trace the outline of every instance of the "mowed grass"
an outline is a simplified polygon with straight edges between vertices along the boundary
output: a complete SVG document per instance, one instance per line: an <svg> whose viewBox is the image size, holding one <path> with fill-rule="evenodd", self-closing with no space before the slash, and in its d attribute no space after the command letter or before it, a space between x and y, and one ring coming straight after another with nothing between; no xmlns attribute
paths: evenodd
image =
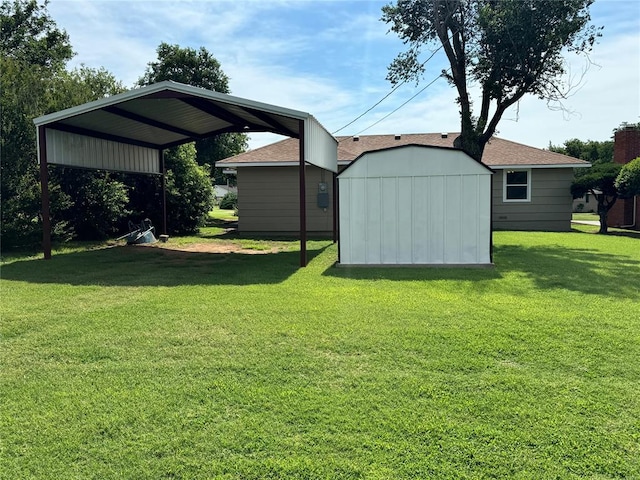
<svg viewBox="0 0 640 480"><path fill-rule="evenodd" d="M336 247L326 240L309 242L310 265L300 270L297 241L280 253L260 255L185 253L150 247L117 247L56 253L51 261L29 258L8 259L2 266L0 341L0 478L103 479L115 478L326 479L500 478L517 479L640 478L640 239L631 235L598 236L588 226L571 233L495 232L495 269L351 269L335 267Z"/></svg>
<svg viewBox="0 0 640 480"><path fill-rule="evenodd" d="M599 221L599 217L597 213L590 212L588 213L574 213L572 214L572 218L573 220L582 221Z"/></svg>

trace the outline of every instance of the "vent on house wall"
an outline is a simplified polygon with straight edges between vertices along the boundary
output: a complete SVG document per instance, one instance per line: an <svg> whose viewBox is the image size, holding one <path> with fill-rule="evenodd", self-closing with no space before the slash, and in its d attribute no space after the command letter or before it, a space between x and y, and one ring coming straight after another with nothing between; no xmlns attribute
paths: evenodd
<svg viewBox="0 0 640 480"><path fill-rule="evenodd" d="M357 136L353 136L353 140L354 142L359 141L360 137L359 139L359 136L355 135Z"/></svg>
<svg viewBox="0 0 640 480"><path fill-rule="evenodd" d="M448 133L444 132L446 133L441 133L441 138L446 139L444 138L448 138Z"/></svg>
<svg viewBox="0 0 640 480"><path fill-rule="evenodd" d="M394 140L400 140L401 138L401 134L395 134L394 138L396 139Z"/></svg>

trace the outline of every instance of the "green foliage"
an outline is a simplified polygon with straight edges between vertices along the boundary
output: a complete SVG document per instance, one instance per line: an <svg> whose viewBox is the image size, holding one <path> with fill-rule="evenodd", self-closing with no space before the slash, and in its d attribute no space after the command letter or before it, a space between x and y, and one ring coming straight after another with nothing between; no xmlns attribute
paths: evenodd
<svg viewBox="0 0 640 480"><path fill-rule="evenodd" d="M167 151L165 155L165 164L167 169L166 184L167 194L168 226L170 233L191 233L197 231L198 227L203 225L208 213L213 207L213 189L208 170L204 167L198 165L195 160L195 145L187 144Z"/></svg>
<svg viewBox="0 0 640 480"><path fill-rule="evenodd" d="M390 64L387 78L394 84L410 80L419 80L424 72L428 59L423 59L423 52L434 43L442 45L451 67L442 74L457 89L461 120L461 136L455 144L480 161L486 143L494 133L504 112L528 93L550 100L559 100L566 97L567 89L563 82L566 70L562 55L564 51L581 53L590 51L600 31L589 24L590 19L588 9L593 0L568 0L560 2L546 2L543 9L537 0L397 0L396 4L384 6L382 18L409 48ZM476 82L481 88L480 112L474 114L469 89Z"/></svg>
<svg viewBox="0 0 640 480"><path fill-rule="evenodd" d="M221 200L219 206L220 209L236 209L238 201L237 194L233 192L228 192L230 193L225 194Z"/></svg>
<svg viewBox="0 0 640 480"><path fill-rule="evenodd" d="M4 0L0 6L0 29L1 33L0 48L0 56L5 59L10 59L24 66L45 68L55 72L63 68L67 61L73 57L73 53L68 36L65 31L58 28L46 9L48 3L46 0L42 6L35 0Z"/></svg>
<svg viewBox="0 0 640 480"><path fill-rule="evenodd" d="M123 85L104 69L91 69L83 66L70 72L63 69L73 54L66 33L58 29L46 10L46 1L43 6L34 1L2 2L0 9L0 21L2 29L0 68L0 77L2 85L1 106L2 114L0 142L1 156L1 214L3 249L37 243L41 237L41 204L40 177L36 148L35 129L32 121L35 117L125 91ZM104 237L111 228L106 225L126 212L116 215L115 210L123 205L124 186L107 174L49 167L50 205L53 237L61 240L68 239L74 232L82 238ZM77 209L85 205L89 210L86 217Z"/></svg>
<svg viewBox="0 0 640 480"><path fill-rule="evenodd" d="M198 51L189 47L184 48L177 45L172 45L162 42L157 49L158 61L149 62L145 73L138 81L138 85L143 86L167 80L171 80L182 83L204 88L222 93L229 93L228 78L222 70L220 64L205 47L200 47Z"/></svg>
<svg viewBox="0 0 640 480"><path fill-rule="evenodd" d="M604 163L602 164L597 164L587 170L585 174L575 179L571 186L571 192L574 198L578 198L583 196L587 193L595 194L600 193L606 196L614 196L618 193L615 185L615 181L622 166L614 163Z"/></svg>
<svg viewBox="0 0 640 480"><path fill-rule="evenodd" d="M621 165L613 163L599 163L590 168L583 174L575 178L571 186L571 193L574 198L579 198L588 193L592 194L597 200L598 204L597 212L600 218L600 229L599 233L607 233L608 229L607 224L607 217L608 213L615 203L619 195L615 183L617 177L620 171Z"/></svg>
<svg viewBox="0 0 640 480"><path fill-rule="evenodd" d="M149 63L144 75L138 80L138 84L142 86L166 80L170 80L226 94L230 93L227 75L223 72L220 64L210 52L204 47L200 47L197 51L193 48L167 44L162 42L157 49L158 60ZM238 154L246 150L248 146L246 134L226 133L210 138L196 141L197 161L200 165L214 165L216 161ZM216 178L223 178L220 170L216 174Z"/></svg>
<svg viewBox="0 0 640 480"><path fill-rule="evenodd" d="M614 141L593 141L591 140L583 141L574 138L566 141L560 146L549 145L549 150L554 152L559 153L587 161L593 164L604 163L608 163L613 161ZM580 169L582 172L584 169Z"/></svg>
<svg viewBox="0 0 640 480"><path fill-rule="evenodd" d="M0 38L0 130L0 226L3 249L36 243L41 235L39 170L36 152L35 129L31 119L38 116L55 110L50 89L51 84L62 74L64 65L73 56L66 32L58 29L46 10L46 3L41 6L35 0L27 1L17 0L12 2L4 1L0 7L0 26L2 34ZM55 184L51 186L52 214L70 205L65 195L58 195L59 190ZM54 232L61 233L67 228L63 225L58 225L54 220L52 227Z"/></svg>
<svg viewBox="0 0 640 480"><path fill-rule="evenodd" d="M126 208L129 199L127 187L121 182L113 178L113 174L106 172L94 172L68 168L54 167L52 171L52 177L56 179L61 188L73 202L73 208L68 208L61 213L62 219L72 228L72 232L75 238L87 240L108 238L118 231L118 222L127 217L129 213Z"/></svg>
<svg viewBox="0 0 640 480"><path fill-rule="evenodd" d="M621 122L623 123L618 127L614 129L614 133L615 132L623 130L640 130L640 122L636 123Z"/></svg>
<svg viewBox="0 0 640 480"><path fill-rule="evenodd" d="M618 192L621 197L632 197L636 195L640 195L640 157L639 157L623 165L615 181L615 187L617 188Z"/></svg>

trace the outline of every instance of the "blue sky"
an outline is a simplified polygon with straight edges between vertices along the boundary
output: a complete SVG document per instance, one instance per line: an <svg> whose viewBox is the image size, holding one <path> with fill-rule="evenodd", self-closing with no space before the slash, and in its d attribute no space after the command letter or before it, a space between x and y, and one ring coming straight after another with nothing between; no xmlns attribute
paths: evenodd
<svg viewBox="0 0 640 480"><path fill-rule="evenodd" d="M204 46L220 61L223 70L230 78L230 88L233 95L312 113L331 133L338 130L383 98L393 87L385 79L388 65L404 46L380 19L382 6L389 2L369 0L219 0L215 1L109 0L51 0L48 9L57 24L69 34L76 55L70 66L84 64L92 68L104 67L130 88L144 72L147 63L156 59L156 48L162 42L197 48ZM498 128L500 137L542 148L573 138L597 140L609 140L613 130L623 122L640 123L640 0L597 0L591 9L593 23L604 27L603 36L588 59L571 53L566 56L576 88L561 110L530 95L506 112ZM440 53L429 63L430 67L420 85L405 84L364 117L341 131L339 135L444 132L459 132L459 119L454 90L441 78L395 113L380 121L434 79L445 65L445 59ZM249 146L255 148L280 138L269 134L253 134Z"/></svg>

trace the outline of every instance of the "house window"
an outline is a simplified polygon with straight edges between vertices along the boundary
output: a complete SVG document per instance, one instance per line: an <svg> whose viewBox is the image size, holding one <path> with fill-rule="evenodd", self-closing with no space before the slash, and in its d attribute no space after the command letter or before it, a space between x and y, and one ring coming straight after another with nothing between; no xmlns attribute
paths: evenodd
<svg viewBox="0 0 640 480"><path fill-rule="evenodd" d="M503 185L503 200L506 202L530 202L531 198L531 170L504 170Z"/></svg>

